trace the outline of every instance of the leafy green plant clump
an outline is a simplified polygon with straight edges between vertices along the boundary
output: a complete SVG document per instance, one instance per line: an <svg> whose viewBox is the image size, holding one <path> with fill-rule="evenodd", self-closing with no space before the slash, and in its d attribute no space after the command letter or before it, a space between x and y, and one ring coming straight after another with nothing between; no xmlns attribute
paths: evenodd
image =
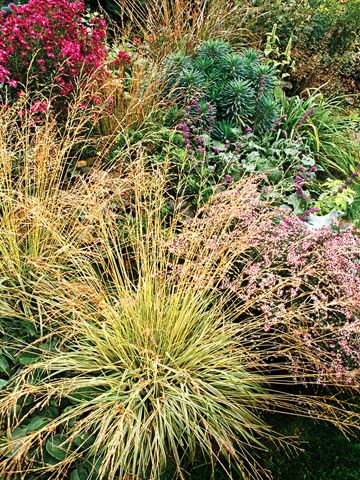
<svg viewBox="0 0 360 480"><path fill-rule="evenodd" d="M223 41L211 40L204 42L196 52L194 56L185 56L181 54L176 54L169 56L166 62L166 68L169 78L169 88L175 88L175 95L179 105L183 107L187 105L188 109L195 109L195 113L210 113L208 121L213 124L212 132L214 138L223 139L227 130L232 127L244 128L249 127L259 132L263 132L271 128L277 117L278 105L274 96L274 87L278 83L273 68L262 63L258 54L255 50L247 49L240 53L233 52L231 46ZM188 105L192 97L199 101L199 105Z"/></svg>
<svg viewBox="0 0 360 480"><path fill-rule="evenodd" d="M287 136L305 144L309 147L316 157L317 162L327 174L337 178L345 179L354 172L359 161L359 145L350 133L356 129L357 119L348 115L344 107L345 96L330 98L326 97L320 89L306 91L304 95L287 98L282 92L279 96L282 118L279 128Z"/></svg>
<svg viewBox="0 0 360 480"><path fill-rule="evenodd" d="M355 191L350 188L343 188L344 184L339 180L333 180L329 179L322 184L322 192L317 201L315 206L319 208L323 214L327 214L335 210L346 214L348 210L354 200L355 195Z"/></svg>

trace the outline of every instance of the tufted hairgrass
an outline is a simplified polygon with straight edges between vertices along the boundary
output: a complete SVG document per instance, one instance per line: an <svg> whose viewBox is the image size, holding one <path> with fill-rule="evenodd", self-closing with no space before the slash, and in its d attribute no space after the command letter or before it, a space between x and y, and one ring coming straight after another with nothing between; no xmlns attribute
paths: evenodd
<svg viewBox="0 0 360 480"><path fill-rule="evenodd" d="M34 343L27 350L39 356L36 362L20 370L2 392L0 399L1 416L9 431L0 440L0 473L9 475L35 473L40 478L65 478L81 464L91 479L159 479L166 470L174 478L186 478L186 467L200 455L213 465L221 464L230 477L234 468L242 478L270 478L270 473L257 463L255 451L262 448L265 440L288 443L271 430L261 414L267 411L276 411L329 420L345 429L356 422L356 416L344 406L324 397L290 393L286 386L294 385L292 374L287 373L281 359L292 348L290 339L283 333L283 352L277 347L278 363L268 364L265 357L273 355L273 339L282 334L276 330L264 333L262 320L249 314L246 322L235 322L247 307L233 302L230 294L219 297L214 289L214 277L232 261L233 252L208 253L195 272L179 276L167 244L175 239L180 213L176 208L173 221L164 220L162 189L166 179L160 174L143 178L134 191L132 212L118 224L114 215L105 215L97 209L97 237L90 249L78 249L73 259L76 275L60 278L55 285L45 284L43 294L45 299L54 296L48 307L60 326L57 347L45 353ZM28 429L28 419L52 403L62 406L58 414L36 429ZM199 244L188 245L188 262L199 253ZM43 456L56 441L55 461ZM297 353L307 355L306 347L297 344ZM306 380L311 384L310 370ZM22 435L11 435L17 429Z"/></svg>

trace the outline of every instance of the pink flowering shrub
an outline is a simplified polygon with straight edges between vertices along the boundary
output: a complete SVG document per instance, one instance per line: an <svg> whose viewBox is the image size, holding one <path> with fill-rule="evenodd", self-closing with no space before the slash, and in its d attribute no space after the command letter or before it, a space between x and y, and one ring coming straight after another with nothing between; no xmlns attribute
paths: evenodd
<svg viewBox="0 0 360 480"><path fill-rule="evenodd" d="M185 228L171 246L171 251L177 258L177 274L189 277L200 268L193 268L195 263L202 263L203 278L196 278L200 282L209 281L211 270L215 273L214 286L221 291L231 292L233 301L241 303L243 313L239 321L246 322L249 316L257 318L263 325L264 339L254 338L254 342L264 345L267 332L278 332L279 343L287 342L289 367L297 378L301 378L303 361L311 359L316 383L325 384L330 377L338 382L355 383L360 366L360 245L358 233L351 229L341 232L336 226L309 230L306 223L286 210L274 209L258 198L256 181L248 179L236 187L218 194L195 218L187 221ZM274 348L267 345L264 353ZM271 359L276 361L276 350Z"/></svg>
<svg viewBox="0 0 360 480"><path fill-rule="evenodd" d="M72 92L79 80L86 79L87 83L101 79L105 73L104 65L108 54L105 41L106 35L106 26L103 18L84 16L84 1L54 0L31 0L28 4L21 6L10 5L14 12L7 16L0 12L0 87L7 87L7 97L14 98L26 87L37 89L51 88L52 95L65 96Z"/></svg>

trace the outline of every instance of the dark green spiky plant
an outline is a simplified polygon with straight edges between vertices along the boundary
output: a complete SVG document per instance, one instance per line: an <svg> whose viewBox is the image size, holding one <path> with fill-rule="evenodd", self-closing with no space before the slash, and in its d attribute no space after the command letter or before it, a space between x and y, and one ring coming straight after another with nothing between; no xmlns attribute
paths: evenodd
<svg viewBox="0 0 360 480"><path fill-rule="evenodd" d="M256 50L247 49L240 53L233 52L231 46L225 42L218 40L208 40L203 43L193 57L175 54L168 57L166 63L169 80L169 87L175 88L175 94L180 105L186 104L191 97L211 103L216 112L213 134L214 138L222 139L221 133L225 124L235 127L249 127L260 133L269 130L276 119L278 112L278 106L274 96L274 88L277 82L275 74L271 67L263 65Z"/></svg>

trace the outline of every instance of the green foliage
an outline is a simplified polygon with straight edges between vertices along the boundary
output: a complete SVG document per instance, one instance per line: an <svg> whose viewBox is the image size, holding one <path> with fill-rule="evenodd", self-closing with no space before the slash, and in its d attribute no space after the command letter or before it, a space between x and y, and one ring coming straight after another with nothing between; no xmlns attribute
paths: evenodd
<svg viewBox="0 0 360 480"><path fill-rule="evenodd" d="M224 89L222 93L221 110L224 110L224 117L228 117L230 119L237 119L237 117L241 115L243 117L248 118L254 115L256 101L254 92L251 84L248 80L236 79L229 82Z"/></svg>
<svg viewBox="0 0 360 480"><path fill-rule="evenodd" d="M347 438L332 426L324 423L320 423L310 419L298 419L280 415L273 415L270 421L275 429L279 430L286 437L298 436L301 443L301 451L291 451L277 450L271 446L268 453L264 457L276 480L357 480L360 476L360 437L353 437Z"/></svg>
<svg viewBox="0 0 360 480"><path fill-rule="evenodd" d="M251 49L245 50L240 53L234 53L229 45L222 41L210 40L204 42L192 58L177 54L169 56L166 61L166 69L169 79L168 85L170 90L175 88L175 96L180 105L186 105L191 97L210 102L216 109L216 122L231 122L235 125L244 127L249 126L260 132L268 130L276 119L278 108L274 95L274 88L277 82L273 67L262 63L257 52ZM218 139L222 127L220 125L215 134Z"/></svg>
<svg viewBox="0 0 360 480"><path fill-rule="evenodd" d="M290 71L291 81L296 88L317 87L329 80L328 89L334 93L341 88L348 92L358 93L358 40L360 32L360 0L253 0L249 3L255 9L250 21L252 29L260 35L264 46L268 51L269 43L265 45L268 34L276 23L276 33L279 47L286 48L289 38L294 47L294 58L297 68L296 75Z"/></svg>
<svg viewBox="0 0 360 480"><path fill-rule="evenodd" d="M352 189L354 193L354 198L352 203L350 206L350 217L353 221L356 227L360 229L360 184L356 184L352 186Z"/></svg>
<svg viewBox="0 0 360 480"><path fill-rule="evenodd" d="M304 29L304 36L308 37L305 44L314 48L326 48L330 54L346 51L354 47L356 42L359 31L360 2L357 0L345 0L341 1L333 0L311 0L308 7L312 9L313 16L310 21Z"/></svg>
<svg viewBox="0 0 360 480"><path fill-rule="evenodd" d="M231 46L225 42L221 40L209 40L204 42L197 52L197 60L204 59L209 60L213 65L217 65L219 68L222 64L222 59L228 55L232 53Z"/></svg>
<svg viewBox="0 0 360 480"><path fill-rule="evenodd" d="M264 462L272 472L274 480L358 480L360 473L360 438L347 438L331 425L304 418L299 419L286 415L275 414L269 417L269 423L285 437L298 437L301 449L276 449L273 445L269 445L269 449L259 455ZM211 466L203 462L191 470L188 480L207 480L211 478ZM216 480L225 480L227 477L225 473L219 469L215 473ZM241 480L238 476L234 475L233 480Z"/></svg>
<svg viewBox="0 0 360 480"><path fill-rule="evenodd" d="M267 33L267 37L266 44L264 50L264 54L267 59L267 63L273 66L282 80L284 80L296 71L295 67L295 63L291 56L292 42L292 38L289 38L288 42L284 51L281 50L280 45L280 39L276 33L277 29L277 24L275 23L273 27L271 32Z"/></svg>
<svg viewBox="0 0 360 480"><path fill-rule="evenodd" d="M27 0L4 0L3 2L2 0L1 6L0 8L6 12L4 13L10 13L11 9L9 6L10 4L19 5L26 4L27 2Z"/></svg>
<svg viewBox="0 0 360 480"><path fill-rule="evenodd" d="M321 185L322 192L314 206L320 209L322 214L324 215L329 213L335 210L340 212L347 213L349 208L354 201L355 193L354 189L348 188L342 188L344 184L342 181L334 179L329 179Z"/></svg>
<svg viewBox="0 0 360 480"><path fill-rule="evenodd" d="M328 175L346 178L355 170L360 153L359 144L352 138L351 134L356 125L356 121L347 115L343 106L344 97L327 98L318 90L308 91L305 97L296 96L288 98L281 92L280 99L282 106L282 114L286 117L282 120L280 128L291 138L297 140L301 138L302 142L306 143L316 157L316 161Z"/></svg>
<svg viewBox="0 0 360 480"><path fill-rule="evenodd" d="M237 137L236 132L236 128L233 123L227 120L219 120L214 123L214 126L211 135L214 140L221 141L227 141L225 140L231 141L235 141Z"/></svg>
<svg viewBox="0 0 360 480"><path fill-rule="evenodd" d="M360 14L360 0L302 0L298 1L290 0L255 0L251 2L253 6L263 9L264 13L258 20L254 28L261 31L265 28L269 31L276 22L277 24L277 32L284 45L290 36L296 41L301 41L313 51L320 50L330 52L349 50L354 47L359 29L358 19Z"/></svg>
<svg viewBox="0 0 360 480"><path fill-rule="evenodd" d="M256 173L264 176L263 189L263 196L274 204L289 207L298 215L302 214L305 210L313 206L314 199L318 196L317 176L319 172L319 168L316 164L314 157L307 146L288 138L267 136L260 138L251 133L241 140L241 146L238 156L239 171L249 174ZM301 186L301 195L296 191L297 184L293 179L302 179Z"/></svg>

